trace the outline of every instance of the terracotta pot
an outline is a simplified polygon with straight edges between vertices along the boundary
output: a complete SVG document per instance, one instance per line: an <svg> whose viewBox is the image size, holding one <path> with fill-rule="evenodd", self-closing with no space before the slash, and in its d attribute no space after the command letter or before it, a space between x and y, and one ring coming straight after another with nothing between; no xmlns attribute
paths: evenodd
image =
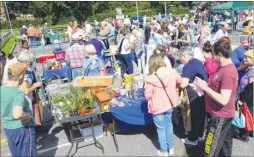
<svg viewBox="0 0 254 157"><path fill-rule="evenodd" d="M90 109L87 109L88 113L94 112L93 111L93 107L92 109L88 108Z"/></svg>
<svg viewBox="0 0 254 157"><path fill-rule="evenodd" d="M79 115L83 115L87 114L87 110L83 111L79 111L78 113Z"/></svg>

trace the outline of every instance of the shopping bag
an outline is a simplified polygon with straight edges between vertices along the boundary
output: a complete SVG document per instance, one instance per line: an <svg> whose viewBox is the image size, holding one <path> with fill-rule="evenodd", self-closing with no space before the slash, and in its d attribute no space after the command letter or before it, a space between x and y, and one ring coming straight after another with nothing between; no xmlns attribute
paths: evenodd
<svg viewBox="0 0 254 157"><path fill-rule="evenodd" d="M246 122L244 115L243 116L242 111L239 107L239 105L238 102L236 106L237 110L235 111L235 115L232 121L232 124L237 127L240 128L245 128L246 124L245 126L245 120Z"/></svg>
<svg viewBox="0 0 254 157"><path fill-rule="evenodd" d="M40 112L40 108L39 104L34 104L33 107L34 114L35 126L41 126L42 125L41 120Z"/></svg>
<svg viewBox="0 0 254 157"><path fill-rule="evenodd" d="M244 115L245 119L245 126L244 130L248 131L252 131L253 129L253 118L250 112L246 103L243 103L242 107L241 107L243 115Z"/></svg>

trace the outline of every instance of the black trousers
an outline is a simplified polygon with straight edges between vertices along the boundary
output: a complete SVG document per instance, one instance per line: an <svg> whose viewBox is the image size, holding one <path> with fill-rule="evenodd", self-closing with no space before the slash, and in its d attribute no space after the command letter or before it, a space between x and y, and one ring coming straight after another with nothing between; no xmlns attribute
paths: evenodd
<svg viewBox="0 0 254 157"><path fill-rule="evenodd" d="M233 25L233 30L235 31L236 30L237 22L234 22Z"/></svg>
<svg viewBox="0 0 254 157"><path fill-rule="evenodd" d="M191 130L192 131L188 132L188 139L191 141L195 141L199 138L197 137L203 137L204 132L204 128L206 116L205 105L205 100L203 95L202 97L198 97L193 101L190 104L191 122Z"/></svg>
<svg viewBox="0 0 254 157"><path fill-rule="evenodd" d="M232 153L232 148L233 142L231 132L231 126L232 118L220 118L212 115L208 115L208 123L206 136L205 141L205 145L204 156L213 156L230 157Z"/></svg>

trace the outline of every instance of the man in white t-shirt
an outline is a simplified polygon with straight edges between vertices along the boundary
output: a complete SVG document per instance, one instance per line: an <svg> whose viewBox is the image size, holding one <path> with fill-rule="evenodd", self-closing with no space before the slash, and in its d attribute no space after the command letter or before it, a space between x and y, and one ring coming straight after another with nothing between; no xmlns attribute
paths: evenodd
<svg viewBox="0 0 254 157"><path fill-rule="evenodd" d="M221 37L226 36L228 36L227 30L229 30L229 25L225 23L223 27L217 31L215 35L213 36L212 41L214 42L218 41Z"/></svg>
<svg viewBox="0 0 254 157"><path fill-rule="evenodd" d="M129 19L127 14L126 17L124 20L124 24L125 32L128 33L130 32L131 24L130 17Z"/></svg>

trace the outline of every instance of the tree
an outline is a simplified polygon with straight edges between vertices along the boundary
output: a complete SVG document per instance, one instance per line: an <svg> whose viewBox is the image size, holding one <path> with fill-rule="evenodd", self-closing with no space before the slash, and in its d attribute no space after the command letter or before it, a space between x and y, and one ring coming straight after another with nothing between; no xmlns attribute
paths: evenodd
<svg viewBox="0 0 254 157"><path fill-rule="evenodd" d="M7 6L8 6L9 11L10 15L12 13L19 13L19 14L21 13L26 14L30 13L29 7L31 2L29 1L21 1L23 2L19 1L6 1Z"/></svg>
<svg viewBox="0 0 254 157"><path fill-rule="evenodd" d="M71 17L72 17L71 6L67 3L64 1L53 1L52 5L52 9L54 9L50 12L52 12L52 24L57 24L64 21L64 22Z"/></svg>
<svg viewBox="0 0 254 157"><path fill-rule="evenodd" d="M66 2L70 8L73 15L76 19L79 24L82 25L83 25L87 18L92 15L92 2L90 1L77 1L73 2Z"/></svg>

